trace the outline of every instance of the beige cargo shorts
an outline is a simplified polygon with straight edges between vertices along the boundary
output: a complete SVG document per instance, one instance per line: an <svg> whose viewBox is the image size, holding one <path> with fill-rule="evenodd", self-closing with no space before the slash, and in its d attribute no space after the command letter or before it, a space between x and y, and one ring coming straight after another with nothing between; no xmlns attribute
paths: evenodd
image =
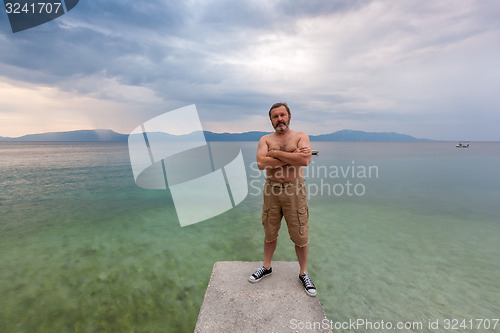
<svg viewBox="0 0 500 333"><path fill-rule="evenodd" d="M266 241L271 242L277 239L279 230L281 226L281 221L284 215L288 228L290 238L297 246L302 247L309 243L309 216L306 189L303 177L296 180L296 181L284 183L275 182L267 179L264 186L264 197L262 217L262 223L264 227Z"/></svg>

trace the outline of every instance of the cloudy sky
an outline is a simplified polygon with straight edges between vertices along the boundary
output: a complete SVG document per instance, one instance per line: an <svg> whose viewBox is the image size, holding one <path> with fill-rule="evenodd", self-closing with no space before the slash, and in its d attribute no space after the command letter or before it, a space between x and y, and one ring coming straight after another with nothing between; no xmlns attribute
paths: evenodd
<svg viewBox="0 0 500 333"><path fill-rule="evenodd" d="M261 0L244 1L226 0L150 1L114 0L82 0L74 9L58 19L26 31L12 33L4 8L0 12L0 136L13 137L31 133L102 128L128 134L142 122L168 111L195 103L204 127L215 132L272 131L266 112L275 101L287 101L292 110L292 128L314 134L330 133L342 129L403 133L422 138L453 140L500 140L500 0L405 1Z"/></svg>

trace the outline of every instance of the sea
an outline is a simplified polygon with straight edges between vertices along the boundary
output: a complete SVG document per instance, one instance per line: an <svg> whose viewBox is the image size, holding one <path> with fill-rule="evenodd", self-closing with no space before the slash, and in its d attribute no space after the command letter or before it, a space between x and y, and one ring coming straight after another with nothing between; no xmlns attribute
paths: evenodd
<svg viewBox="0 0 500 333"><path fill-rule="evenodd" d="M261 219L263 173L255 165L256 142L238 142L244 158L248 182L248 195L239 205L219 215L181 228L169 190L147 190L135 185L126 143L80 142L2 142L0 149L0 332L193 332L214 263L218 261L263 261L263 233ZM318 297L334 332L408 331L413 332L500 332L500 142L472 142L470 148L455 148L455 142L312 142L312 148L319 151L305 171L310 216L309 273L318 290ZM295 251L283 223L274 260L296 261Z"/></svg>

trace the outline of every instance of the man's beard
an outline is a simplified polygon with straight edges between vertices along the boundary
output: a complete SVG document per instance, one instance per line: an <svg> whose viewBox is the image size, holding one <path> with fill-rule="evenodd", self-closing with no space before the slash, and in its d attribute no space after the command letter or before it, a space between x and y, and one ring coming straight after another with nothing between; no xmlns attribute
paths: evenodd
<svg viewBox="0 0 500 333"><path fill-rule="evenodd" d="M288 129L290 121L286 122L288 123L282 122L278 122L274 127L277 131L282 132L286 131ZM284 125L284 128L280 126ZM282 128L279 128L280 127Z"/></svg>

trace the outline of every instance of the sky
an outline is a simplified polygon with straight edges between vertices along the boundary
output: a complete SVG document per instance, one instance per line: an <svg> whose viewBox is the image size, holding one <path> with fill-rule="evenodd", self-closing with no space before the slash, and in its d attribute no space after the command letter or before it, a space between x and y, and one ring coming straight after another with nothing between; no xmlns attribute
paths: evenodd
<svg viewBox="0 0 500 333"><path fill-rule="evenodd" d="M267 112L274 102L287 102L292 112L291 128L315 135L349 129L376 132L396 132L436 140L500 141L500 0L403 1L263 0L241 1L230 0L144 1L120 0L81 0L74 9L55 20L28 30L12 33L4 7L0 11L0 136L14 137L35 133L84 129L108 129L127 134L144 122L163 113L192 104L196 105L204 129L216 132L273 131Z"/></svg>

